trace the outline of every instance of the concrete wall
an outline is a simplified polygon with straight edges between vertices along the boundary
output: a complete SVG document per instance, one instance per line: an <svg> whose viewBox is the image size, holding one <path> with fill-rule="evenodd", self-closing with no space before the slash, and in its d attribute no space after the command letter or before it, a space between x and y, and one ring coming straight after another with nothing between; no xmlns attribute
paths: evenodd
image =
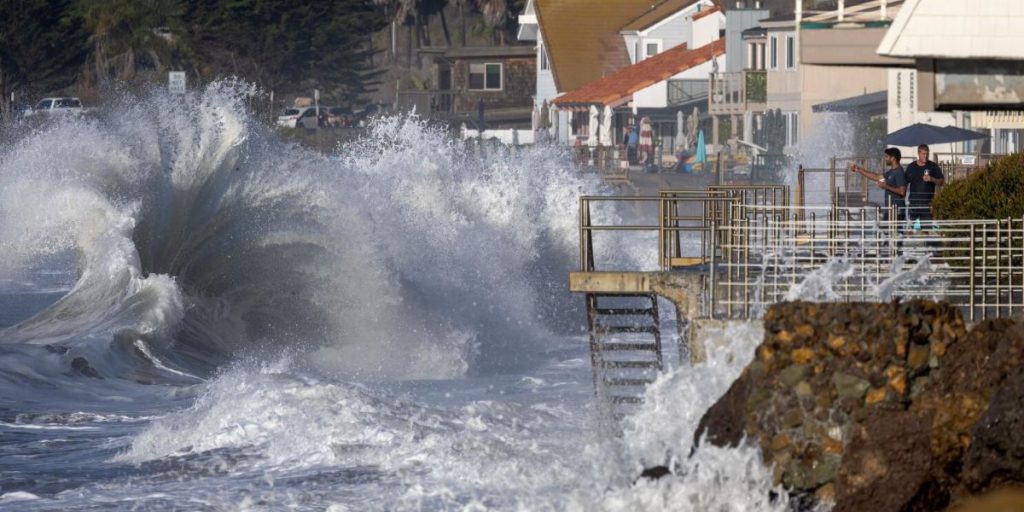
<svg viewBox="0 0 1024 512"><path fill-rule="evenodd" d="M839 66L824 66L801 64L799 68L801 98L800 117L800 136L803 140L814 130L820 118L827 114L816 114L811 111L813 105L878 91L885 89L889 80L886 68Z"/></svg>
<svg viewBox="0 0 1024 512"><path fill-rule="evenodd" d="M662 43L662 51L667 50L673 47L686 43L690 40L691 32L691 24L682 13L674 16L662 24L651 29L643 34L643 39L648 40L660 40Z"/></svg>

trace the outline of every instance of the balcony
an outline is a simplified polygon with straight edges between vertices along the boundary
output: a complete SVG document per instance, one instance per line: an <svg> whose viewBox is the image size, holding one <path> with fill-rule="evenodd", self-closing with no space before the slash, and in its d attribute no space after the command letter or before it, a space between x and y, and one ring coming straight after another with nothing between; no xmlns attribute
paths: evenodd
<svg viewBox="0 0 1024 512"><path fill-rule="evenodd" d="M766 110L767 86L767 75L765 71L749 70L745 71L713 74L710 80L709 115L738 115L749 111L758 112Z"/></svg>

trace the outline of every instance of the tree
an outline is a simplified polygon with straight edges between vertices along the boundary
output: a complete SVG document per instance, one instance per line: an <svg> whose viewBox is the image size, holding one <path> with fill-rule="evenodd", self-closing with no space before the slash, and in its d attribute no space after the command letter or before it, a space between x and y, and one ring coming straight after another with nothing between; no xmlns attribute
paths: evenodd
<svg viewBox="0 0 1024 512"><path fill-rule="evenodd" d="M89 41L91 49L83 76L87 83L104 85L113 81L126 82L133 80L140 71L152 72L150 78L157 78L167 69L181 64L185 59L178 47L181 42L183 5L180 0L77 0L74 8L75 14L81 17L90 34Z"/></svg>
<svg viewBox="0 0 1024 512"><path fill-rule="evenodd" d="M2 94L0 109L5 119L10 119L12 113L10 101L12 91L23 97L54 92L68 87L74 83L81 65L86 56L85 43L87 36L80 19L69 10L71 0L19 0L0 2L0 87Z"/></svg>
<svg viewBox="0 0 1024 512"><path fill-rule="evenodd" d="M377 73L371 70L366 35L386 27L383 10L368 0L339 0L331 2L305 2L294 0L195 0L189 6L186 18L201 73L209 77L235 75L251 80L266 89L291 92L308 91L315 87L325 90L337 100L352 99L366 92L374 83Z"/></svg>

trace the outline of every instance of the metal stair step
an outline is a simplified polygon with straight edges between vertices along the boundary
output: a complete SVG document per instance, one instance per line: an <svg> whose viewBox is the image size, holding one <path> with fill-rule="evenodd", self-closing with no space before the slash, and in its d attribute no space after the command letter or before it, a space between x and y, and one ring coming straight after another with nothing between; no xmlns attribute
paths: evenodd
<svg viewBox="0 0 1024 512"><path fill-rule="evenodd" d="M635 368L658 369L659 367L658 361L602 361L603 366L606 368Z"/></svg>
<svg viewBox="0 0 1024 512"><path fill-rule="evenodd" d="M653 343L603 343L599 345L600 350L605 351L649 351L653 352L657 351L658 344Z"/></svg>
<svg viewBox="0 0 1024 512"><path fill-rule="evenodd" d="M648 379L620 378L611 378L609 379L605 379L605 384L609 386L646 386L655 381Z"/></svg>
<svg viewBox="0 0 1024 512"><path fill-rule="evenodd" d="M613 395L608 397L612 404L639 404L643 402L642 397L636 396L627 396Z"/></svg>

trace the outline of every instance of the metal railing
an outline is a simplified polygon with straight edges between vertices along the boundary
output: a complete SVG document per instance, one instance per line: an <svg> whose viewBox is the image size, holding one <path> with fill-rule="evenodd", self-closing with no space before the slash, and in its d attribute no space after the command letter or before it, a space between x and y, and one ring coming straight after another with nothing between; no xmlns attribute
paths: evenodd
<svg viewBox="0 0 1024 512"><path fill-rule="evenodd" d="M896 210L877 207L799 206L788 205L789 190L782 186L719 186L701 190L664 190L659 196L585 197L580 199L580 268L584 271L604 270L595 264L594 233L605 231L658 232L658 265L664 272L698 264L705 274L702 311L708 318L758 318L770 304L791 298L811 298L821 301L854 301L923 298L943 299L961 307L971 321L1024 313L1024 218L928 221L922 225L897 218ZM655 208L655 222L599 225L592 222L592 205L603 202L639 202Z"/></svg>
<svg viewBox="0 0 1024 512"><path fill-rule="evenodd" d="M767 94L766 71L747 70L745 71L714 73L710 79L709 112L713 114L740 114L749 110L760 111L765 109Z"/></svg>

